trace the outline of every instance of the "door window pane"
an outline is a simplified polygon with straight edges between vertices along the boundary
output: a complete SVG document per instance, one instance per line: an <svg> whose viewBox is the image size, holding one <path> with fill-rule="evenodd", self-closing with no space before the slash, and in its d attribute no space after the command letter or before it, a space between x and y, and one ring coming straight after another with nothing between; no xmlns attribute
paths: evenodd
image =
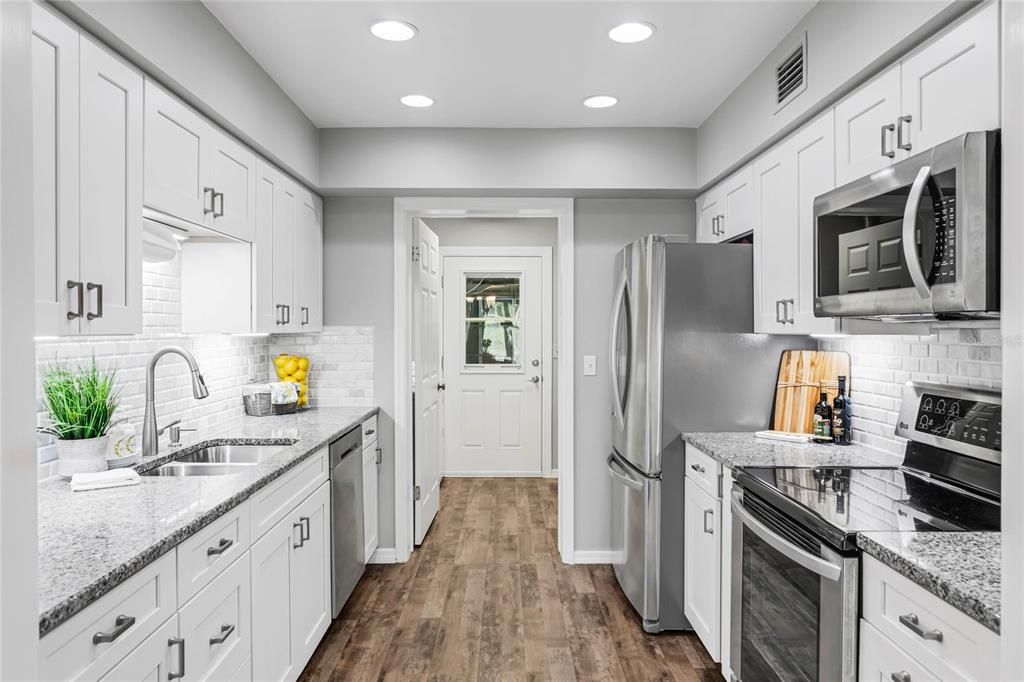
<svg viewBox="0 0 1024 682"><path fill-rule="evenodd" d="M521 349L522 329L520 309L520 289L521 277L517 275L468 275L465 281L466 299L465 320L465 366L498 365L519 367L521 363Z"/></svg>

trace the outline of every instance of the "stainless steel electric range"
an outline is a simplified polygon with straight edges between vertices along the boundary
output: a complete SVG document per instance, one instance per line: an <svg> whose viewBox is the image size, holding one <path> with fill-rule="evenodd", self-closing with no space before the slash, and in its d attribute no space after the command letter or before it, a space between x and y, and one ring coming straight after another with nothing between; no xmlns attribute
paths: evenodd
<svg viewBox="0 0 1024 682"><path fill-rule="evenodd" d="M859 556L855 535L862 531L963 531L1000 530L1001 398L997 392L921 383L906 384L895 433L909 440L901 468L745 468L736 472L732 500L733 519L731 653L734 681L856 680L857 673L857 634L859 611Z"/></svg>

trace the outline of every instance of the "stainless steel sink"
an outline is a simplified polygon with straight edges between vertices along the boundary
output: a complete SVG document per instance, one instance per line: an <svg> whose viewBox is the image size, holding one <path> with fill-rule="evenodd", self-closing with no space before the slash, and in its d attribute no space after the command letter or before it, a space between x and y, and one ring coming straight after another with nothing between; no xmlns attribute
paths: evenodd
<svg viewBox="0 0 1024 682"><path fill-rule="evenodd" d="M198 476L215 476L236 474L244 472L251 464L231 463L227 464L182 463L174 461L160 466L142 473L141 476L171 476L175 477Z"/></svg>
<svg viewBox="0 0 1024 682"><path fill-rule="evenodd" d="M263 461L281 450L281 446L241 445L217 445L204 448L177 458L173 462L178 463L227 464L236 465L256 464Z"/></svg>

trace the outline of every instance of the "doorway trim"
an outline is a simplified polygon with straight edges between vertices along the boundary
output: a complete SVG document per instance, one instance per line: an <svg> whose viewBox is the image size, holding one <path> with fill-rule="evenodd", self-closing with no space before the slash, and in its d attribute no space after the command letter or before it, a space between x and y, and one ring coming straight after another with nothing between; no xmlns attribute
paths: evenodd
<svg viewBox="0 0 1024 682"><path fill-rule="evenodd" d="M559 458L558 477L558 547L563 563L574 564L574 323L574 201L570 198L397 197L394 201L394 335L395 509L395 560L402 563L408 560L413 548L413 453L411 395L411 265L413 219L473 217L498 218L554 218L557 223L557 310L561 323L553 342L552 357L558 361L558 421L556 426Z"/></svg>
<svg viewBox="0 0 1024 682"><path fill-rule="evenodd" d="M554 338L553 313L554 303L552 259L552 249L548 246L514 246L502 247L440 246L440 253L442 274L444 270L444 262L446 257L466 257L475 258L498 257L516 257L541 258L542 286L545 293L542 297L542 357L547 361L554 362L553 348ZM553 477L552 456L552 383L546 380L542 385L542 466L541 475L545 478ZM481 474L489 477L495 474ZM445 437L442 443L448 443Z"/></svg>

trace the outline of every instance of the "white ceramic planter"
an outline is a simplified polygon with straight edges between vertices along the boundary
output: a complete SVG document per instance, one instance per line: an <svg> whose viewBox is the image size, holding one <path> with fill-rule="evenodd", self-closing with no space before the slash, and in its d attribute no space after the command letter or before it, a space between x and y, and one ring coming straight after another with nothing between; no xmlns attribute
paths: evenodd
<svg viewBox="0 0 1024 682"><path fill-rule="evenodd" d="M76 473L87 473L103 471L107 469L106 457L109 441L109 436L105 435L99 438L76 440L57 440L58 464L58 475L69 478Z"/></svg>

